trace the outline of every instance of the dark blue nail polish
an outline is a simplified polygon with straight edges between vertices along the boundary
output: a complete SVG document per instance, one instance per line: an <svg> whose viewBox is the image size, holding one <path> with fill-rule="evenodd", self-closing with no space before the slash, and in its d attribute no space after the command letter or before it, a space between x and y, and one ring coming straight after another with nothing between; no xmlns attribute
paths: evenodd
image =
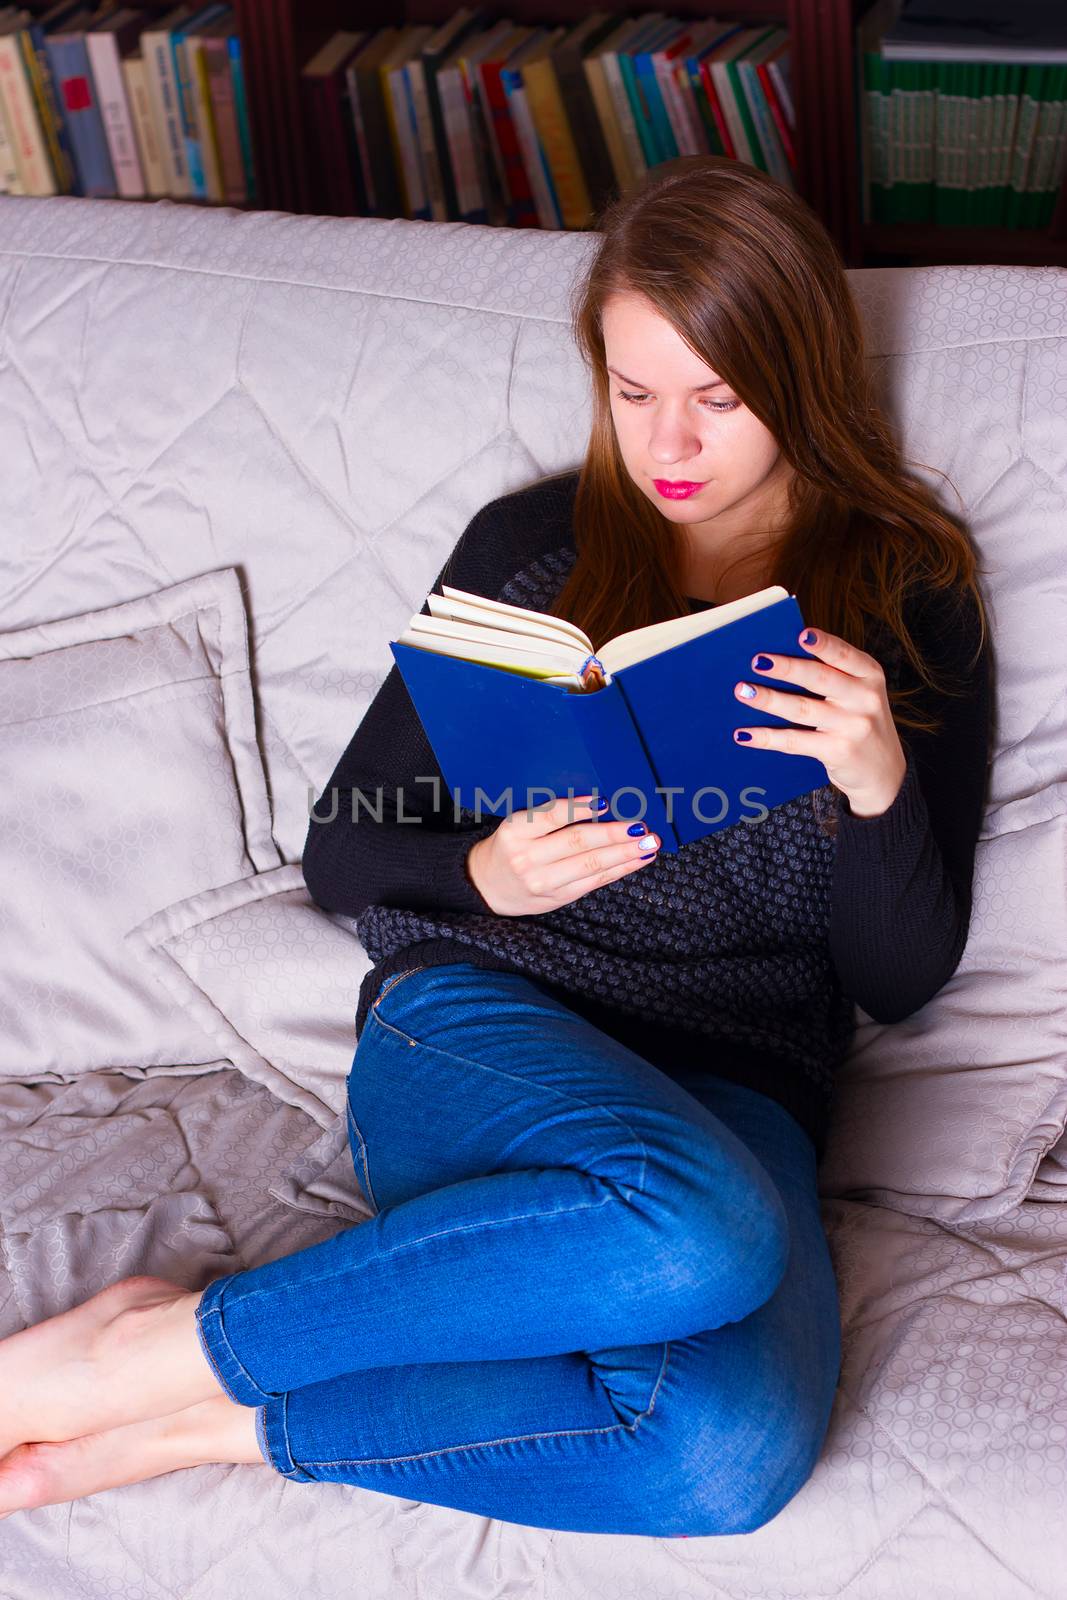
<svg viewBox="0 0 1067 1600"><path fill-rule="evenodd" d="M815 643L816 639L816 633L812 630L808 629L801 635L801 642L806 645L811 645Z"/></svg>
<svg viewBox="0 0 1067 1600"><path fill-rule="evenodd" d="M643 835L649 830L644 822L635 822L627 828L627 833L634 836Z"/></svg>
<svg viewBox="0 0 1067 1600"><path fill-rule="evenodd" d="M595 810L602 811L607 809L610 803L608 797L600 796L595 803Z"/></svg>
<svg viewBox="0 0 1067 1600"><path fill-rule="evenodd" d="M752 737L751 733L741 730L737 730L735 733L735 740L739 742L750 742Z"/></svg>
<svg viewBox="0 0 1067 1600"><path fill-rule="evenodd" d="M754 669L766 671L774 665L771 657L761 654L754 659Z"/></svg>

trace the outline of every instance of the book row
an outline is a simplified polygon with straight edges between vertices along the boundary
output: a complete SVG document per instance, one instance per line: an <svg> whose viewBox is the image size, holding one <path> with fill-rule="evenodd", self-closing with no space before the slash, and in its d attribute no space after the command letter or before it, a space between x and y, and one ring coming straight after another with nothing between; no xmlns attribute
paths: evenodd
<svg viewBox="0 0 1067 1600"><path fill-rule="evenodd" d="M94 11L79 0L61 0L36 17L16 6L0 7L0 191L19 195L189 199L233 205L256 204L257 190L240 38L230 4L183 5L164 15L107 0Z"/></svg>
<svg viewBox="0 0 1067 1600"><path fill-rule="evenodd" d="M983 30L977 19L962 28L948 27L943 16L932 17L924 29L917 17L887 28L896 0L884 0L870 12L857 33L858 72L865 221L1040 228L1049 224L1067 168L1067 14L1059 25L1060 43L1051 28L1029 42L1022 27Z"/></svg>
<svg viewBox="0 0 1067 1600"><path fill-rule="evenodd" d="M301 100L322 210L336 213L563 229L585 229L615 192L626 192L649 168L679 155L715 153L748 162L793 187L796 161L788 31L777 25L670 18L658 12L620 19L617 13L594 11L571 24L527 26L490 18L482 8L463 7L438 27L411 25L336 32L300 70Z"/></svg>

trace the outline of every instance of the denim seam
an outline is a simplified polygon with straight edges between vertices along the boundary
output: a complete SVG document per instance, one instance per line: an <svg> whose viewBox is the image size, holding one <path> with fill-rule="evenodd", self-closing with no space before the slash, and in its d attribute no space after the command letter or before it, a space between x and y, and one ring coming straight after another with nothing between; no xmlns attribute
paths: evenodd
<svg viewBox="0 0 1067 1600"><path fill-rule="evenodd" d="M238 1357L226 1332L220 1304L210 1308L202 1314L202 1321L211 1315L217 1318L217 1334L227 1353L251 1388L260 1398L260 1403L269 1398L276 1398L269 1392L264 1390L252 1376ZM252 1291L256 1293L272 1292L274 1291ZM241 1295L242 1300L248 1296Z"/></svg>
<svg viewBox="0 0 1067 1600"><path fill-rule="evenodd" d="M451 1236L473 1231L503 1226L522 1221L568 1216L580 1211L599 1209L614 1197L609 1193L595 1204L581 1205L559 1210L531 1213L470 1224L426 1235L378 1253L383 1256L398 1254L434 1239ZM239 1297L243 1302L262 1294L278 1294L277 1286L266 1289L255 1289L243 1292ZM316 1277L302 1277L299 1284L300 1289L336 1276L335 1270ZM276 1398L261 1389L247 1373L248 1380L260 1393L270 1398Z"/></svg>
<svg viewBox="0 0 1067 1600"><path fill-rule="evenodd" d="M306 1470L309 1467L348 1467L398 1464L409 1461L431 1459L461 1451L539 1439L547 1439L613 1433L620 1431L635 1433L640 1422L653 1412L658 1393L668 1368L672 1341L666 1341L659 1373L646 1409L629 1422L621 1422L603 1427L557 1430L479 1441L403 1456L379 1458L345 1458L334 1460L319 1459L309 1463L305 1462L297 1463Z"/></svg>
<svg viewBox="0 0 1067 1600"><path fill-rule="evenodd" d="M347 1103L347 1114L350 1127L354 1132L358 1141L361 1163L367 1194L376 1213L380 1213L380 1207L376 1199L370 1178L365 1140L356 1122L349 1099Z"/></svg>
<svg viewBox="0 0 1067 1600"><path fill-rule="evenodd" d="M503 1071L496 1067L464 1057L414 1038L379 1015L376 1001L370 1010L370 1015L379 1025L403 1040L408 1045L431 1049L466 1067L490 1073L520 1085L526 1089L533 1088L608 1116L620 1124L641 1152L641 1167L639 1184L635 1192L643 1195L648 1158L647 1149L643 1141L623 1118L605 1106L592 1103L581 1097Z"/></svg>
<svg viewBox="0 0 1067 1600"><path fill-rule="evenodd" d="M208 1346L204 1332L204 1320L205 1316L212 1313L203 1313L198 1309L195 1318L195 1324L201 1348L217 1380L229 1398L237 1403L229 1382L224 1376L212 1352ZM221 1317L220 1319L220 1334L221 1332Z"/></svg>
<svg viewBox="0 0 1067 1600"><path fill-rule="evenodd" d="M391 976L380 990L375 999L371 1008L373 1010L396 985L404 978L424 969L422 965L413 968L404 970Z"/></svg>

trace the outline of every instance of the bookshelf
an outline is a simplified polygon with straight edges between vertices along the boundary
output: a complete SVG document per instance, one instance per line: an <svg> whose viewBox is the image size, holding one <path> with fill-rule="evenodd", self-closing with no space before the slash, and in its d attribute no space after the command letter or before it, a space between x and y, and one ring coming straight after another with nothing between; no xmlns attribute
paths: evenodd
<svg viewBox="0 0 1067 1600"><path fill-rule="evenodd" d="M798 189L821 217L850 267L879 264L991 263L1067 265L1067 200L1063 192L1049 228L1020 230L924 225L864 224L861 219L860 172L855 85L855 24L868 8L868 0L753 0L735 4L712 0L683 0L663 7L669 16L777 21L789 28L797 119ZM458 0L407 0L399 6L378 0L276 0L273 7L284 92L274 106L275 122L263 116L264 100L255 88L257 149L279 145L272 164L279 170L278 192L263 202L295 211L315 210L315 191L298 101L298 67L339 28L375 27L406 22L438 25L458 9ZM526 24L572 22L594 9L636 15L655 8L650 5L618 5L608 0L510 0L493 11ZM236 0L240 19L263 0ZM249 72L255 84L257 67Z"/></svg>
<svg viewBox="0 0 1067 1600"><path fill-rule="evenodd" d="M861 216L859 122L855 80L855 27L869 9L870 0L678 0L677 4L620 3L616 0L487 0L489 15L529 25L569 23L596 10L634 17L658 8L678 19L717 18L781 24L789 29L793 88L796 108L797 188L822 219L848 266L956 263L1050 264L1067 266L1067 183L1048 228L1018 230L972 226L864 223ZM335 32L409 23L439 25L458 10L461 0L295 0L232 0L241 40L259 192L258 208L311 214L325 209L301 109L300 68ZM139 0L162 15L173 0ZM31 0L30 9L40 11L47 0Z"/></svg>

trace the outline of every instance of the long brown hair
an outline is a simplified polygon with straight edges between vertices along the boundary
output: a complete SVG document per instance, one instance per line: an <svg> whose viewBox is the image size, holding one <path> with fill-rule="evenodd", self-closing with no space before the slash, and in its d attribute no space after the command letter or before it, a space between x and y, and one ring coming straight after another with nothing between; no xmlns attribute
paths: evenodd
<svg viewBox="0 0 1067 1600"><path fill-rule="evenodd" d="M837 248L815 213L795 192L748 164L717 156L683 157L650 170L643 183L608 204L595 222L600 241L573 299L573 337L593 376L593 425L574 504L575 564L551 611L579 623L597 646L615 634L685 613L682 531L663 516L634 483L621 459L612 418L602 319L610 295L638 292L733 390L773 436L793 469L787 529L768 538L765 584L779 583L796 595L804 618L883 659L870 642L875 637L909 660L922 681L949 694L953 688L933 677L908 632L902 605L912 589L972 590L985 642L986 614L978 584L979 561L968 534L909 468L871 391L860 319ZM939 723L907 707L908 695L887 684L897 725L935 732Z"/></svg>

